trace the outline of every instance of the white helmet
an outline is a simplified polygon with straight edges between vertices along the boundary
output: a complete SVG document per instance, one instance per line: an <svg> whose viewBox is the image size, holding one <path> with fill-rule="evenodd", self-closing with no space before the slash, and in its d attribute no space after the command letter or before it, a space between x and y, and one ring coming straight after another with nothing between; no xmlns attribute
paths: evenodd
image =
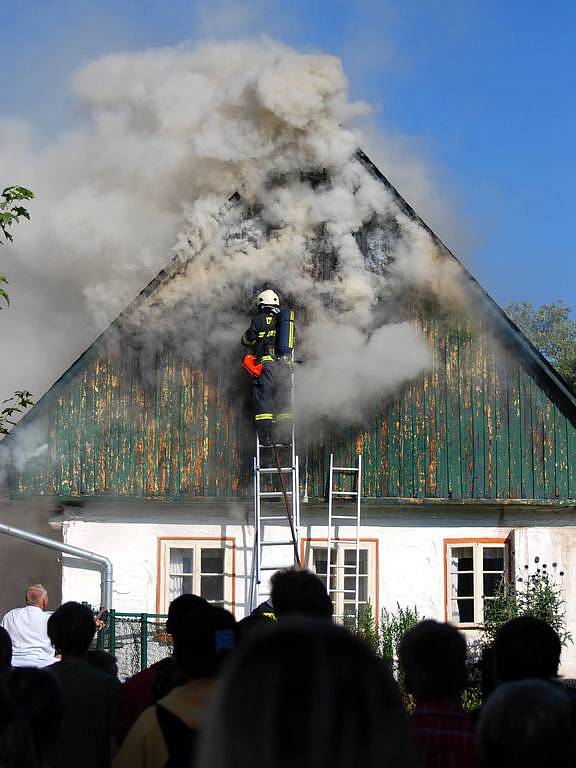
<svg viewBox="0 0 576 768"><path fill-rule="evenodd" d="M257 296L256 303L259 308L263 306L269 306L273 308L279 308L280 303L278 295L272 290L268 289L263 291Z"/></svg>

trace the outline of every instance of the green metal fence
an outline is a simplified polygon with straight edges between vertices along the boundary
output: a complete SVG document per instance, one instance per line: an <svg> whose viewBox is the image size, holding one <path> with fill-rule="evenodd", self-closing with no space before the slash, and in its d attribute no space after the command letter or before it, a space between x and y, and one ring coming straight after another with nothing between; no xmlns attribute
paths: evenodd
<svg viewBox="0 0 576 768"><path fill-rule="evenodd" d="M97 648L109 652L117 658L120 679L125 679L148 667L163 658L171 654L172 650L171 638L166 631L166 615L143 613L127 613L111 610L102 617L105 624L104 628L98 632L97 643Z"/></svg>

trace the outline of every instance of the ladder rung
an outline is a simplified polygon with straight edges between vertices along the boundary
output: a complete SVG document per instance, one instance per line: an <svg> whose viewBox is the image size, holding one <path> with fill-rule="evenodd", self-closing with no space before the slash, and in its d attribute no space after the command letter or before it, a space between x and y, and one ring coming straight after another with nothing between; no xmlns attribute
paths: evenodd
<svg viewBox="0 0 576 768"><path fill-rule="evenodd" d="M261 491L259 494L260 498L265 498L280 497L284 495L284 492L280 491ZM293 491L291 491L286 490L286 495L291 495Z"/></svg>
<svg viewBox="0 0 576 768"><path fill-rule="evenodd" d="M271 445L261 445L259 446L260 450L272 450L275 448L279 448L283 449L288 448L292 448L292 442L288 443L286 443Z"/></svg>
<svg viewBox="0 0 576 768"><path fill-rule="evenodd" d="M353 468L337 467L333 467L332 469L333 471L344 472L351 472L356 473L358 472L358 468Z"/></svg>
<svg viewBox="0 0 576 768"><path fill-rule="evenodd" d="M286 546L288 545L293 546L294 541L290 540L286 540L288 541L280 540L282 541L264 541L260 542L260 547L267 546Z"/></svg>
<svg viewBox="0 0 576 768"><path fill-rule="evenodd" d="M284 569L290 566L284 563L283 564L271 566L260 566L260 571L268 571L272 570L275 571Z"/></svg>
<svg viewBox="0 0 576 768"><path fill-rule="evenodd" d="M285 473L289 473L295 471L295 467L281 467L279 471L277 467L258 467L257 470L260 474L276 473L280 472Z"/></svg>
<svg viewBox="0 0 576 768"><path fill-rule="evenodd" d="M355 594L355 590L335 589L331 589L327 592L334 594L332 593L351 594Z"/></svg>
<svg viewBox="0 0 576 768"><path fill-rule="evenodd" d="M358 496L358 492L354 491L334 491L334 490L330 492L333 495L344 496L342 495L351 496Z"/></svg>
<svg viewBox="0 0 576 768"><path fill-rule="evenodd" d="M287 523L287 518L285 514L283 515L272 515L260 516L260 521L275 521L273 520L282 521L286 523Z"/></svg>
<svg viewBox="0 0 576 768"><path fill-rule="evenodd" d="M331 570L340 569L352 569L356 570L356 566L354 565L344 565L330 564L330 568Z"/></svg>
<svg viewBox="0 0 576 768"><path fill-rule="evenodd" d="M359 518L355 515L336 515L332 514L331 517L333 519L343 519L352 520L356 520Z"/></svg>

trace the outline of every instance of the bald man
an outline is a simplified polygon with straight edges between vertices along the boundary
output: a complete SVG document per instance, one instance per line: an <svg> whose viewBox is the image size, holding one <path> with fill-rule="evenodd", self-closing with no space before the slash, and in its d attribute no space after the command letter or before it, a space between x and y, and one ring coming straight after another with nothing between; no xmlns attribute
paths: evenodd
<svg viewBox="0 0 576 768"><path fill-rule="evenodd" d="M2 621L2 626L8 633L11 639L13 648L12 667L45 667L55 662L54 649L47 635L47 623L51 613L46 611L48 603L48 595L46 590L40 583L29 586L26 592L26 603L25 607L13 609L6 614Z"/></svg>

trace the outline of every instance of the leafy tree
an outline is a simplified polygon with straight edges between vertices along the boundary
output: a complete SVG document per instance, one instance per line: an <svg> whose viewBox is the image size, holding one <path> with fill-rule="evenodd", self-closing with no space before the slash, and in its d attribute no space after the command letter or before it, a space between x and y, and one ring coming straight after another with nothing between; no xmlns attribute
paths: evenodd
<svg viewBox="0 0 576 768"><path fill-rule="evenodd" d="M576 321L571 316L571 307L560 300L554 303L535 307L529 302L512 302L506 308L506 312L539 350L557 369L562 376L572 387L576 389Z"/></svg>
<svg viewBox="0 0 576 768"><path fill-rule="evenodd" d="M13 242L13 237L10 228L22 218L30 220L30 215L27 209L20 202L34 198L34 193L25 187L17 186L10 186L5 188L0 195L0 245L4 245L4 241ZM0 410L0 437L9 434L9 427L15 425L14 416L21 413L33 403L32 394L27 390L17 390L14 395L2 402ZM0 274L0 299L9 304L9 296L4 286L8 281L4 274Z"/></svg>

